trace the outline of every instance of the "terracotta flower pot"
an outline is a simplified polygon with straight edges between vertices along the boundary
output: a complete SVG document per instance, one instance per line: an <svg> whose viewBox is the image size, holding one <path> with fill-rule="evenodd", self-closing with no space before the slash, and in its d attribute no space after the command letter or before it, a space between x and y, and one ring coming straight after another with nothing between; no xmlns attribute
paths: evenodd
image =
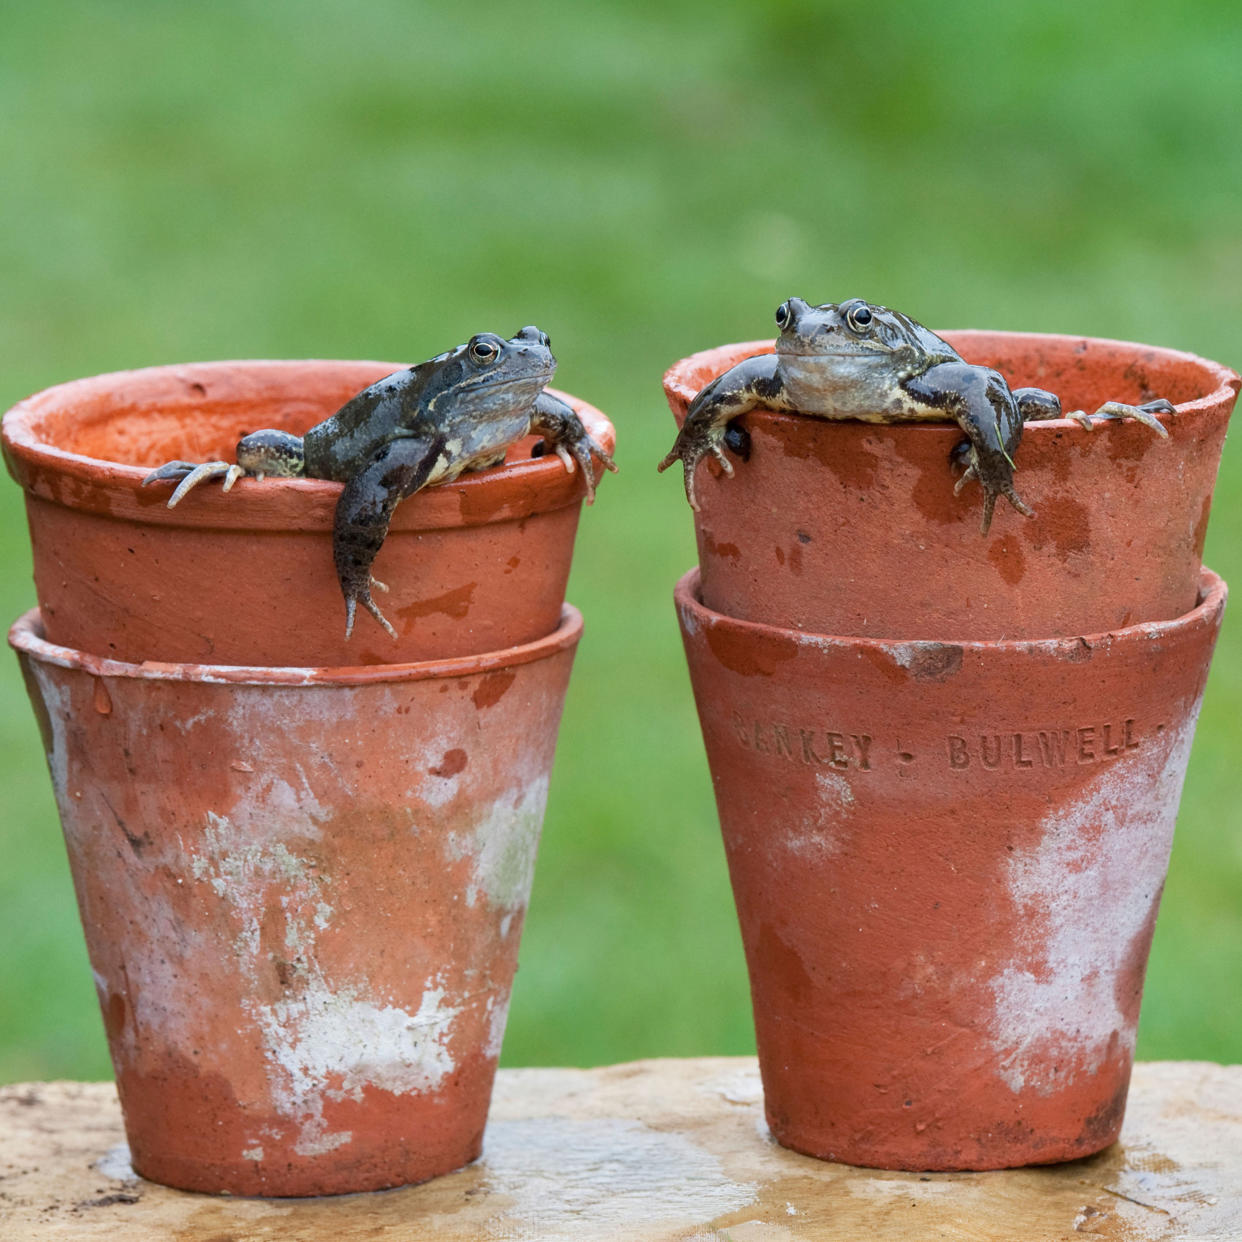
<svg viewBox="0 0 1242 1242"><path fill-rule="evenodd" d="M973 483L955 498L948 454L963 436L954 425L869 425L758 411L746 415L753 450L731 480L707 465L699 469L696 526L705 603L726 615L812 632L898 638L919 635L958 639L1040 638L1100 632L1139 621L1175 619L1194 606L1210 504L1227 423L1241 380L1229 369L1188 354L1136 344L1067 336L961 331L942 334L968 361L997 367L1013 385L1045 387L1061 396L1064 408L1094 411L1103 401L1166 398L1177 404L1177 414L1161 416L1171 435L1164 441L1137 423L1101 423L1089 432L1070 419L1027 424L1017 457L1016 488L1037 514L1028 520L1001 503L989 536L979 535L980 492ZM698 353L677 363L665 376L665 390L679 426L698 389L746 356L773 351L772 342L749 342Z"/></svg>
<svg viewBox="0 0 1242 1242"><path fill-rule="evenodd" d="M238 435L267 425L303 432L398 364L336 361L263 361L192 364L103 375L50 388L18 404L4 417L3 440L9 470L25 490L34 556L35 586L50 641L120 659L255 665L336 666L415 661L497 650L541 638L558 626L585 482L553 456L530 459L533 438L513 446L503 466L422 491L399 505L374 571L391 591L378 599L400 636L395 642L369 618L361 615L351 641L344 640L345 611L334 568L330 535L340 484L306 479L243 480L227 495L217 485L201 487L174 510L167 509L169 487L141 487L148 469L171 459L231 459ZM612 425L595 409L562 393L605 447L615 446Z"/></svg>
<svg viewBox="0 0 1242 1242"><path fill-rule="evenodd" d="M1146 963L1194 726L1226 595L1223 581L1204 570L1199 604L1180 618L1083 638L1001 642L901 642L815 635L726 618L700 602L697 570L682 579L675 595L709 761L747 958L769 1125L781 1144L823 1158L898 1170L986 1169L1083 1157L1112 1143L1121 1127Z"/></svg>
<svg viewBox="0 0 1242 1242"><path fill-rule="evenodd" d="M10 632L41 724L136 1169L148 1178L186 1189L239 1194L304 1195L351 1192L416 1182L461 1166L478 1155L504 1026L562 704L582 618L567 606L557 629L537 642L477 657L379 668L279 669L120 663L50 644L32 610Z"/></svg>

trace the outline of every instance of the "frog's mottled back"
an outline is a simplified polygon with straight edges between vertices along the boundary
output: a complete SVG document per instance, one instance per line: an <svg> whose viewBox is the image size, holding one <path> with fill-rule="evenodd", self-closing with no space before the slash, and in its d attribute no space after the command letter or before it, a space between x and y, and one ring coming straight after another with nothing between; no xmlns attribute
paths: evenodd
<svg viewBox="0 0 1242 1242"><path fill-rule="evenodd" d="M508 444L526 434L532 403L555 372L556 364L547 335L530 325L508 340L491 333L480 333L467 342L418 365L388 375L355 396L335 414L309 430L304 437L307 475L344 481L388 439L438 432L456 449L449 454L454 461L471 461L485 445Z"/></svg>

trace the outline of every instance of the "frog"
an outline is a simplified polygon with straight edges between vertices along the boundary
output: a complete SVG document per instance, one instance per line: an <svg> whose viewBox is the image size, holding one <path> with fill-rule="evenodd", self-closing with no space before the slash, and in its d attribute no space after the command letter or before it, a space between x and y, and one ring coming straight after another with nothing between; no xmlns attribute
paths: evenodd
<svg viewBox="0 0 1242 1242"><path fill-rule="evenodd" d="M774 353L748 357L713 380L694 397L672 449L657 466L661 473L678 460L683 461L685 494L693 510L700 510L694 475L701 460L714 459L729 478L736 472L728 452L745 461L751 445L741 416L758 407L834 420L855 419L877 424L954 421L967 436L950 453L950 465L960 471L953 490L959 495L971 480L977 480L982 490L981 534L988 535L998 499L1004 498L1020 515L1035 516L1014 487L1015 456L1026 422L1067 417L1089 430L1106 420L1129 419L1143 423L1162 438L1169 432L1157 416L1176 412L1172 403L1161 398L1136 405L1108 400L1091 415L1081 410L1064 413L1057 395L1035 387L1012 387L996 369L967 362L948 342L904 313L858 298L815 306L795 296L780 304L775 317L779 332Z"/></svg>
<svg viewBox="0 0 1242 1242"><path fill-rule="evenodd" d="M548 334L530 324L508 339L487 331L424 362L392 372L359 392L331 415L300 435L268 427L243 436L236 445L235 461L167 462L145 476L143 486L172 482L177 484L166 504L173 509L206 480L222 479L225 493L241 478L303 477L343 483L333 522L333 557L346 611L345 638L350 639L360 604L394 640L398 635L373 598L372 590L389 590L370 573L398 503L421 489L501 464L509 447L532 432L540 437L531 456L554 452L569 473L583 472L588 504L595 500L594 458L610 471L618 469L610 453L587 431L578 415L566 402L544 390L557 368Z"/></svg>

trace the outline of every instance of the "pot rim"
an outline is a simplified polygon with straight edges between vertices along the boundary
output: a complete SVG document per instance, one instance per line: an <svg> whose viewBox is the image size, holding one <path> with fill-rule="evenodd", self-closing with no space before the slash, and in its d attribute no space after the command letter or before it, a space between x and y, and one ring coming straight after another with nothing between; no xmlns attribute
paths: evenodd
<svg viewBox="0 0 1242 1242"><path fill-rule="evenodd" d="M218 665L150 661L133 664L54 644L43 638L41 616L37 606L20 616L9 629L8 642L15 651L36 661L101 677L232 685L262 685L316 689L459 678L509 669L545 659L575 647L583 633L583 615L572 604L564 603L558 628L539 640L486 653L418 662L354 666L316 667Z"/></svg>
<svg viewBox="0 0 1242 1242"><path fill-rule="evenodd" d="M1228 589L1225 580L1204 565L1200 571L1199 601L1193 609L1172 620L1142 621L1116 630L1057 638L988 640L943 638L915 638L901 639L822 634L729 617L702 603L700 569L696 565L683 575L675 587L674 600L686 634L695 634L702 628L724 629L749 637L756 642L773 642L821 652L866 650L886 654L899 663L925 649L930 653L942 651L947 646L960 649L964 653L995 651L1064 658L1067 653L1077 654L1086 648L1128 643L1158 641L1209 624L1227 601Z"/></svg>
<svg viewBox="0 0 1242 1242"><path fill-rule="evenodd" d="M988 340L999 340L1013 345L1058 343L1076 348L1097 347L1143 352L1155 361L1170 363L1190 363L1208 372L1218 385L1212 391L1194 400L1175 405L1176 414L1156 416L1163 422L1180 414L1207 410L1233 400L1242 386L1242 376L1222 364L1185 351L1121 340L1059 333L1045 333L980 329L933 329L956 348L969 349L970 344L982 344ZM668 400L691 401L701 389L687 381L687 374L709 362L714 366L722 353L740 352L731 366L747 357L776 352L774 340L729 343L696 352L674 362L663 375L664 389ZM1024 434L1046 430L1094 434L1071 418L1031 422L1024 427ZM942 431L948 423L913 422L900 425L915 431ZM811 416L788 412L766 411L777 420L802 420Z"/></svg>
<svg viewBox="0 0 1242 1242"><path fill-rule="evenodd" d="M292 382L285 399L297 401L296 374L309 367L375 368L376 380L411 364L368 360L316 359L243 359L169 364L92 375L45 388L19 401L2 418L2 439L8 472L30 496L148 524L233 529L329 530L342 483L302 478L242 479L228 498L218 490L196 493L196 505L167 509L167 493L141 487L151 468L73 453L36 432L36 423L58 410L123 392L126 385L150 386L163 380L180 392L239 376L278 381L288 376ZM397 507L390 529L412 530L479 525L515 519L576 504L585 492L578 471L570 475L555 454L511 461L418 492ZM609 453L616 451L615 427L601 411L563 390L546 389L568 403Z"/></svg>

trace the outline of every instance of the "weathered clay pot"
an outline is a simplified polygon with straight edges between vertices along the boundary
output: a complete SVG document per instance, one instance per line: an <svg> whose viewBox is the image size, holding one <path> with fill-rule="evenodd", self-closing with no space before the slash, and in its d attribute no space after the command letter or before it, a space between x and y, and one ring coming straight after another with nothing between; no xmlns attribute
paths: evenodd
<svg viewBox="0 0 1242 1242"><path fill-rule="evenodd" d="M700 603L697 570L683 578L675 595L711 771L747 958L769 1125L781 1144L822 1158L899 1170L987 1169L1083 1157L1112 1143L1121 1127L1146 964L1193 730L1226 595L1224 582L1204 570L1199 604L1180 618L1083 638L1002 642L902 642L814 635L726 618Z"/></svg>
<svg viewBox="0 0 1242 1242"><path fill-rule="evenodd" d="M1182 615L1194 606L1210 504L1227 423L1241 380L1229 369L1188 354L1129 343L1067 336L962 331L943 334L969 361L995 366L1016 386L1042 386L1060 395L1065 409L1095 410L1105 400L1171 399L1178 413L1161 417L1171 434L1165 441L1138 423L1100 423L1090 432L1069 420L1028 424L1016 457L1018 491L1037 513L1029 520L1000 502L990 535L980 536L980 491L973 483L955 498L948 454L963 437L956 426L835 422L759 410L745 416L753 451L730 480L713 465L699 467L696 525L704 602L726 615L812 632L898 638L919 635L961 639L1073 636ZM666 394L679 424L698 389L746 356L773 351L771 341L717 348L679 361L665 376Z"/></svg>
<svg viewBox="0 0 1242 1242"><path fill-rule="evenodd" d="M478 1155L504 1026L562 704L582 618L568 606L557 629L537 642L486 655L382 668L280 669L119 663L47 643L32 610L11 631L43 733L136 1169L148 1178L186 1189L239 1194L304 1195L358 1191L416 1182L461 1166Z"/></svg>
<svg viewBox="0 0 1242 1242"><path fill-rule="evenodd" d="M50 388L18 404L4 417L3 438L9 470L25 490L33 548L36 591L50 641L120 659L256 665L333 666L415 661L497 650L541 638L558 626L584 487L580 472L570 475L556 456L530 459L533 438L514 446L503 466L425 490L399 505L374 571L391 591L376 598L400 636L395 642L361 611L352 640L344 640L345 609L334 571L330 536L339 483L295 479L243 480L226 496L218 484L202 486L172 511L166 507L169 486L140 486L149 468L171 459L231 459L239 435L267 425L303 432L397 364L333 361L198 363L103 375ZM614 446L613 428L600 412L562 393L605 447Z"/></svg>

